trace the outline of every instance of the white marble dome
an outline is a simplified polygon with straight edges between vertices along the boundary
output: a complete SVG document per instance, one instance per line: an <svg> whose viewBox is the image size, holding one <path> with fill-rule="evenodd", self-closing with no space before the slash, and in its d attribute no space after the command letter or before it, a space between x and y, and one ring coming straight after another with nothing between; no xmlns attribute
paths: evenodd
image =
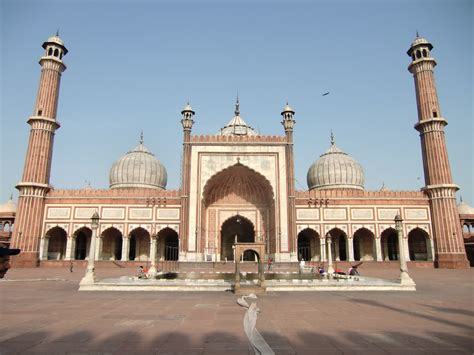
<svg viewBox="0 0 474 355"><path fill-rule="evenodd" d="M461 200L461 201L458 205L458 210L459 214L466 215L474 215L474 208L469 205Z"/></svg>
<svg viewBox="0 0 474 355"><path fill-rule="evenodd" d="M12 197L10 197L10 198L6 203L2 204L0 204L0 213L15 213L17 208L16 203L13 202Z"/></svg>
<svg viewBox="0 0 474 355"><path fill-rule="evenodd" d="M337 189L346 188L364 190L364 173L361 165L346 153L343 152L335 145L333 137L331 137L331 146L325 153L321 155L319 160L313 163L309 169L307 175L307 181L309 190L316 189Z"/></svg>
<svg viewBox="0 0 474 355"><path fill-rule="evenodd" d="M165 168L153 154L147 150L143 144L143 140L141 138L139 145L114 163L110 171L109 178L110 188L134 188L136 187L158 189L166 189L167 179L167 172Z"/></svg>

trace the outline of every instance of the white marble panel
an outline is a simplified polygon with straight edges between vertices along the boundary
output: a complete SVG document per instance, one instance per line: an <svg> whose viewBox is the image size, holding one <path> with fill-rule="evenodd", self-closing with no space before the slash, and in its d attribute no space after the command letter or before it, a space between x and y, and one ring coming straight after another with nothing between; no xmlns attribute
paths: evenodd
<svg viewBox="0 0 474 355"><path fill-rule="evenodd" d="M130 220L131 219L151 219L152 217L152 209L150 208L130 208L129 213Z"/></svg>
<svg viewBox="0 0 474 355"><path fill-rule="evenodd" d="M319 220L319 211L320 210L311 208L309 209L297 209L297 220Z"/></svg>
<svg viewBox="0 0 474 355"><path fill-rule="evenodd" d="M399 212L399 209L393 208L382 208L378 209L378 219L385 220L391 220L393 221L395 217Z"/></svg>
<svg viewBox="0 0 474 355"><path fill-rule="evenodd" d="M346 209L340 208L327 208L325 209L324 210L324 218L328 220L343 220L347 218L346 211Z"/></svg>
<svg viewBox="0 0 474 355"><path fill-rule="evenodd" d="M179 219L180 217L180 210L178 209L169 209L159 208L157 211L157 218L160 219Z"/></svg>
<svg viewBox="0 0 474 355"><path fill-rule="evenodd" d="M76 207L75 212L75 218L78 219L88 219L90 220L93 214L97 211L98 211L98 208L94 207Z"/></svg>
<svg viewBox="0 0 474 355"><path fill-rule="evenodd" d="M425 209L418 208L418 209L411 208L407 208L403 211L405 212L405 217L406 219L415 220L427 220L428 218L427 210Z"/></svg>
<svg viewBox="0 0 474 355"><path fill-rule="evenodd" d="M66 219L70 218L71 208L69 207L48 207L47 211L47 218L50 219Z"/></svg>
<svg viewBox="0 0 474 355"><path fill-rule="evenodd" d="M352 219L357 220L371 220L374 218L373 211L372 209L351 209L351 215Z"/></svg>
<svg viewBox="0 0 474 355"><path fill-rule="evenodd" d="M103 208L102 210L102 214L101 218L104 219L124 219L125 215L125 208Z"/></svg>

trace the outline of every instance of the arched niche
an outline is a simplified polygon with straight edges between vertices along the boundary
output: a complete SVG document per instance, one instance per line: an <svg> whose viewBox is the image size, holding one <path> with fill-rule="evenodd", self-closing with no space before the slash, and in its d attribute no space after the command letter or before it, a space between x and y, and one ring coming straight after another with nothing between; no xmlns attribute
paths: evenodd
<svg viewBox="0 0 474 355"><path fill-rule="evenodd" d="M408 235L409 260L414 261L427 261L431 259L430 246L430 240L429 236L427 232L420 228L415 228L409 232Z"/></svg>
<svg viewBox="0 0 474 355"><path fill-rule="evenodd" d="M345 232L338 228L334 228L329 231L332 241L332 250L333 260L338 261L348 261L348 238Z"/></svg>
<svg viewBox="0 0 474 355"><path fill-rule="evenodd" d="M89 257L90 243L92 234L92 230L87 227L82 227L74 232L73 237L74 248L73 246L74 254L74 259L79 260L84 260Z"/></svg>
<svg viewBox="0 0 474 355"><path fill-rule="evenodd" d="M306 261L321 261L320 249L321 251L320 235L314 230L310 228L306 228L299 232L297 239L298 255L298 260L304 259Z"/></svg>
<svg viewBox="0 0 474 355"><path fill-rule="evenodd" d="M150 247L150 233L145 229L141 227L137 227L129 233L130 237L129 254L129 261L147 261L149 257Z"/></svg>
<svg viewBox="0 0 474 355"><path fill-rule="evenodd" d="M247 218L237 215L228 219L222 224L221 231L221 242L220 240L221 250L220 254L222 261L229 261L234 260L234 251L233 246L237 243L251 243L255 242L255 231L254 226ZM243 254L243 261L253 261L252 257L253 253L248 252Z"/></svg>
<svg viewBox="0 0 474 355"><path fill-rule="evenodd" d="M359 261L372 261L376 259L375 257L376 253L375 248L375 236L371 231L366 228L360 228L355 232L353 236L353 240L354 260Z"/></svg>
<svg viewBox="0 0 474 355"><path fill-rule="evenodd" d="M160 230L157 235L157 256L158 260L163 261L174 261L178 260L179 254L179 240L178 233L174 230L168 227Z"/></svg>
<svg viewBox="0 0 474 355"><path fill-rule="evenodd" d="M399 260L398 237L397 231L393 228L387 228L381 233L381 237L382 257L384 261L390 261Z"/></svg>
<svg viewBox="0 0 474 355"><path fill-rule="evenodd" d="M113 227L109 227L103 231L101 235L102 237L102 245L100 259L103 260L121 260L122 252L122 246L123 236L121 232L117 228Z"/></svg>
<svg viewBox="0 0 474 355"><path fill-rule="evenodd" d="M276 252L275 212L274 194L270 182L261 174L242 164L238 163L213 175L204 185L201 211L201 231L198 246L200 252L211 251L208 253L219 255L221 260L229 259L228 245L223 247L222 242L227 242L222 237L223 224L229 219L229 215L239 215L252 221L254 232L254 239L264 240L267 253Z"/></svg>
<svg viewBox="0 0 474 355"><path fill-rule="evenodd" d="M48 239L47 258L49 260L64 260L66 253L67 237L67 233L62 227L57 226L50 229L46 232L46 238Z"/></svg>

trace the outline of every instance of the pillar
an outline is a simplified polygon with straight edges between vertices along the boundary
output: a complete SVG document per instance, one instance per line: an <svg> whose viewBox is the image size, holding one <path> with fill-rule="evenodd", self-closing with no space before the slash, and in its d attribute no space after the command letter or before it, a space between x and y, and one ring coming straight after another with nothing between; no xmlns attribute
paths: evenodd
<svg viewBox="0 0 474 355"><path fill-rule="evenodd" d="M355 261L354 258L354 249L353 245L354 243L354 239L352 238L348 238L348 261L351 262Z"/></svg>

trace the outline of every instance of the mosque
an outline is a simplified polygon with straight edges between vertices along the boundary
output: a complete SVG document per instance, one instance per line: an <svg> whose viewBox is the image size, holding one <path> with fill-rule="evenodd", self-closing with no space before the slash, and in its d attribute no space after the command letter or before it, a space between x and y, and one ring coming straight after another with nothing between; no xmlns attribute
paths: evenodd
<svg viewBox="0 0 474 355"><path fill-rule="evenodd" d="M453 183L444 135L447 122L440 112L433 73L437 61L431 56L432 44L418 35L407 52L411 60L408 69L414 76L419 121L414 126L420 135L426 186L420 191L367 191L364 187L364 172L362 166L348 154L337 147L335 137L331 136L329 147L309 168L307 175L308 190L295 190L293 146L294 111L287 103L282 110L282 134L277 136L259 135L240 115L240 104L237 98L234 117L217 132L206 135L192 135L195 112L189 103L182 109L183 151L175 154L182 154L181 181L179 190L167 190L167 170L146 146L142 135L135 147L111 165L109 176L110 189L55 189L50 186L50 177L54 136L60 125L56 116L61 75L66 69L63 59L68 51L63 41L56 34L42 44L44 52L39 61L41 68L39 88L33 113L27 121L31 128L22 178L16 187L19 191L18 205L12 208L12 202L0 208L15 218L2 223L2 232L8 225L12 246L23 250L13 261L17 266L39 266L88 259L92 233L91 216L97 211L100 217L94 258L99 260L125 264L140 262L173 260L182 263L218 263L234 260L234 243L259 243L264 245L264 258L271 258L277 263L296 262L300 260L326 262L330 253L334 261L386 263L398 259L400 246L412 262L423 262L442 268L464 268L469 266L463 237L462 222L468 229L468 236L473 237L474 211L464 203L461 221L455 197L458 186ZM398 245L394 219L397 214L403 218L403 245ZM254 254L244 253L243 260L253 260Z"/></svg>

